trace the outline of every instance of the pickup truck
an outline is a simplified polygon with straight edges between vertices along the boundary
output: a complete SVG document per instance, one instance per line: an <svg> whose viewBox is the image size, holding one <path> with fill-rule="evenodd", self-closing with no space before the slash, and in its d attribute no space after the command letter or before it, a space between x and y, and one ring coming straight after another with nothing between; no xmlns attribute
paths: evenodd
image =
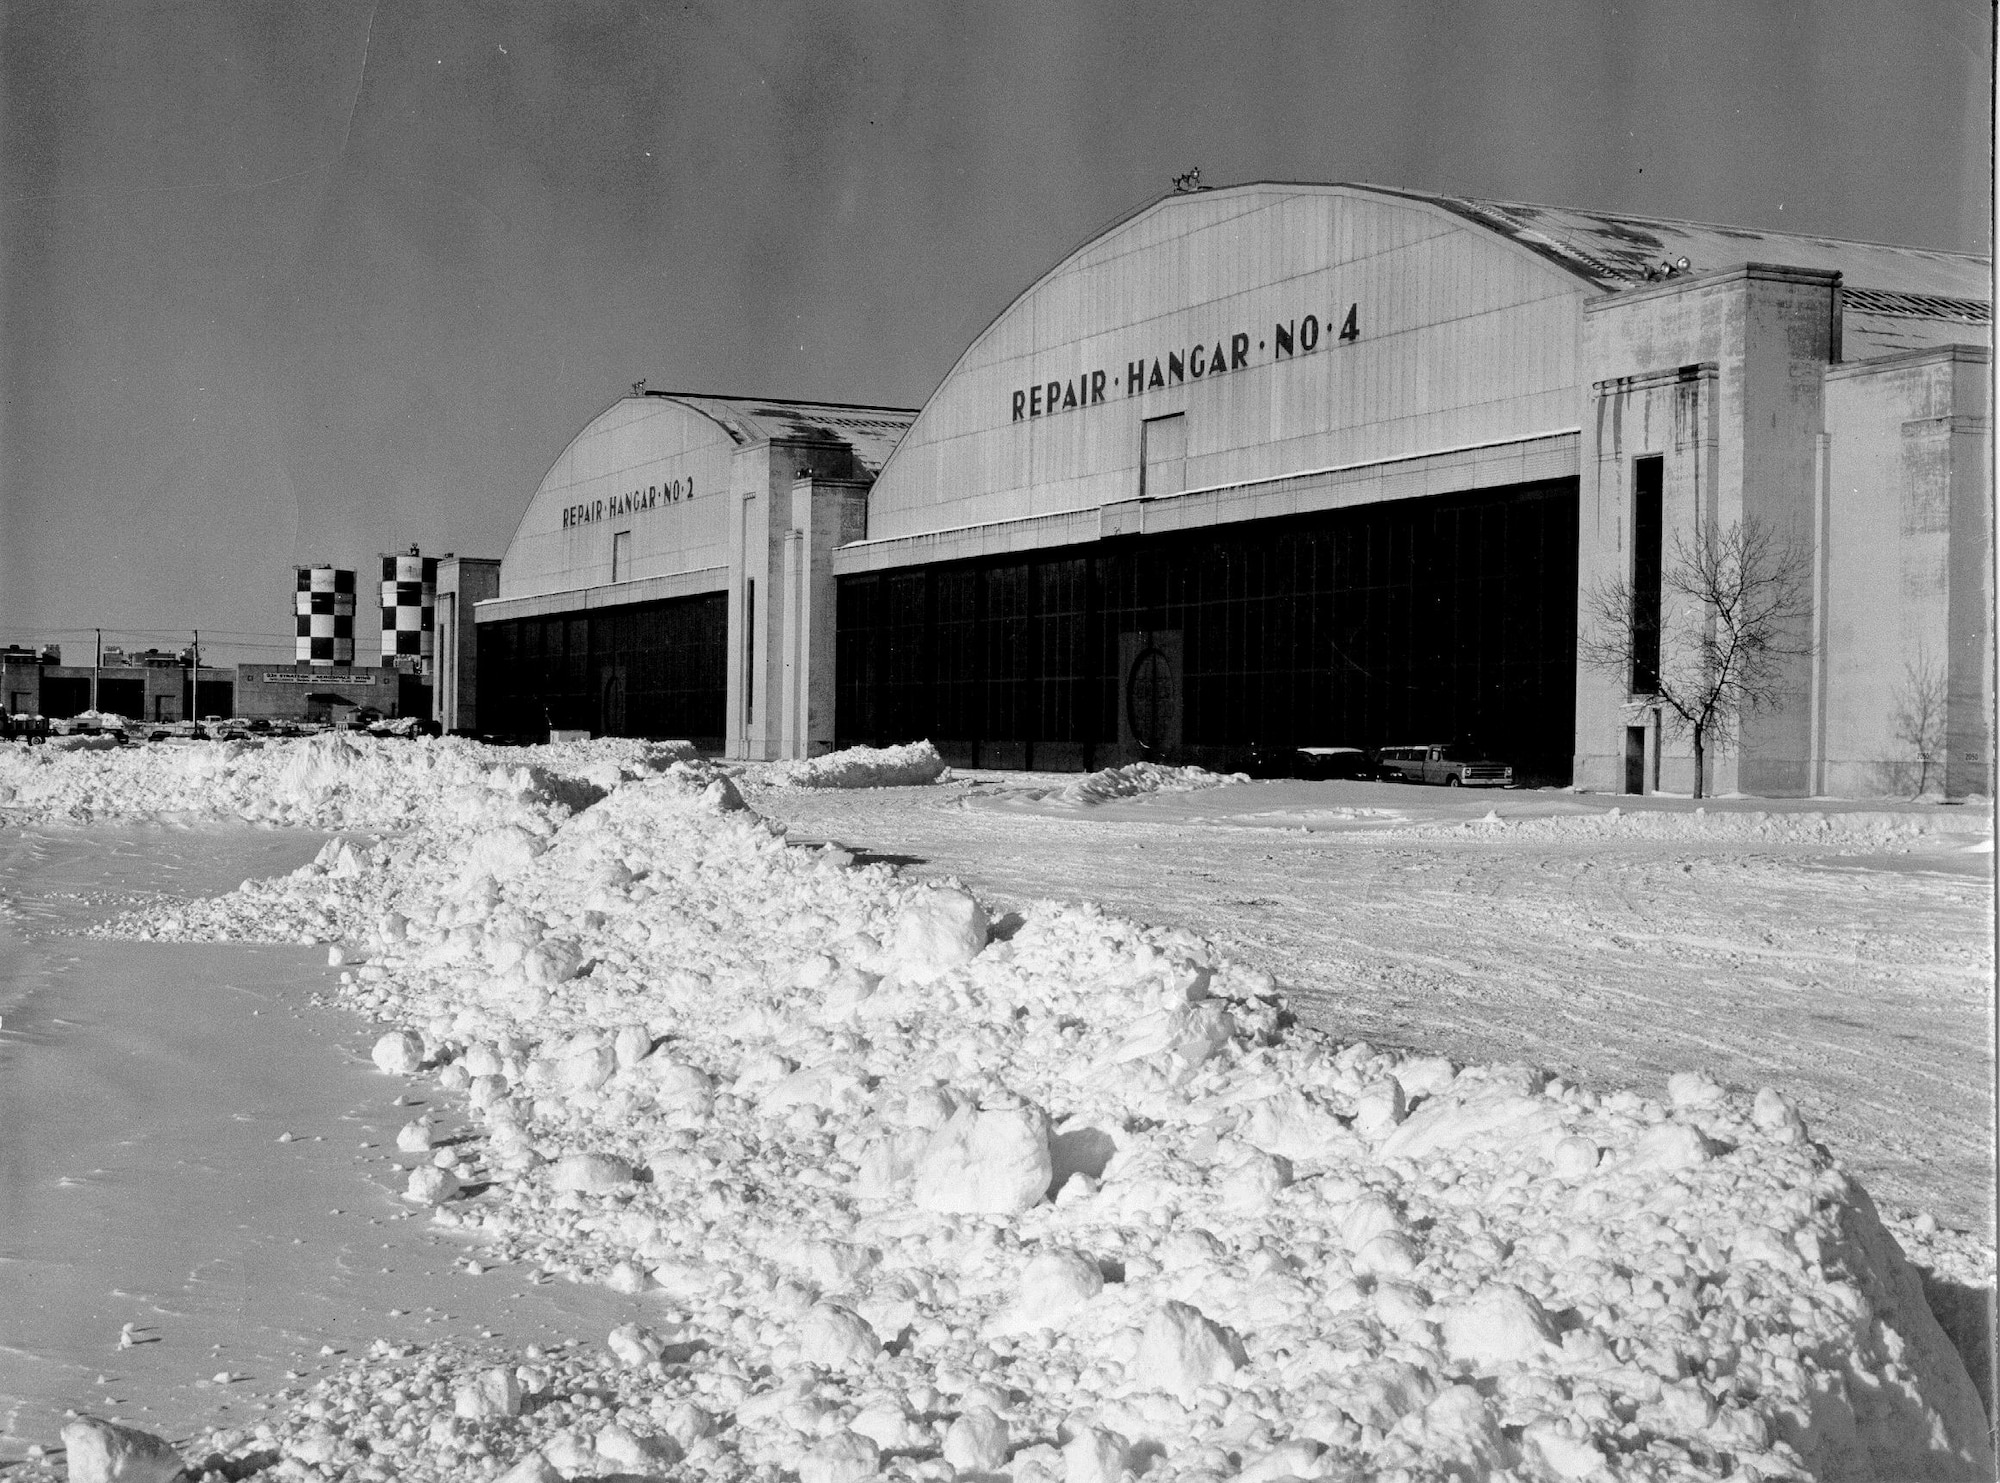
<svg viewBox="0 0 2000 1483"><path fill-rule="evenodd" d="M1465 744L1426 744L1385 746L1378 753L1381 776L1404 781L1459 786L1508 787L1514 782L1511 765L1488 758L1481 749Z"/></svg>

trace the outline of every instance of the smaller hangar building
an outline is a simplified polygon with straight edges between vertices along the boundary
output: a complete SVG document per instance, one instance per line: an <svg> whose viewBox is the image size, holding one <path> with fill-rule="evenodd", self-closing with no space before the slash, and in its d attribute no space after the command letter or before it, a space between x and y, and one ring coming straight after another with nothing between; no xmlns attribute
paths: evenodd
<svg viewBox="0 0 2000 1483"><path fill-rule="evenodd" d="M501 562L498 597L477 603L479 728L493 734L534 735L551 729L682 738L739 757L803 756L830 749L834 738L831 552L866 533L866 491L915 412L902 409L647 392L641 384L582 430L544 475Z"/></svg>
<svg viewBox="0 0 2000 1483"><path fill-rule="evenodd" d="M1347 185L1261 183L1167 196L1084 244L1027 288L964 352L920 411L633 392L582 431L544 478L502 563L499 598L478 604L480 729L528 735L548 727L680 736L750 759L928 737L961 764L1082 769L1149 755L1233 766L1254 746L1476 742L1532 776L1614 791L1690 790L1695 762L1640 671L1612 675L1578 661L1592 591L1621 581L1643 594L1676 544L1754 522L1800 553L1811 573L1809 650L1784 669L1780 700L1708 757L1705 788L1774 794L1906 792L1911 695L1934 697L1937 766L1950 793L1992 790L1991 263L1963 255Z"/></svg>

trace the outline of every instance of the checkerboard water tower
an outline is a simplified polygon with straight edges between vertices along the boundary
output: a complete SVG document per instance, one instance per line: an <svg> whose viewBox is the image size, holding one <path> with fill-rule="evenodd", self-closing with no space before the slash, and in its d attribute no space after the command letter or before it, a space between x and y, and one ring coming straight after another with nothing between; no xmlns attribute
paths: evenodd
<svg viewBox="0 0 2000 1483"><path fill-rule="evenodd" d="M422 556L413 544L406 553L382 555L381 618L381 663L427 676L432 672L434 661L434 631L438 558Z"/></svg>
<svg viewBox="0 0 2000 1483"><path fill-rule="evenodd" d="M295 663L321 667L351 668L354 661L354 618L356 602L356 572L327 565L296 567L295 622Z"/></svg>

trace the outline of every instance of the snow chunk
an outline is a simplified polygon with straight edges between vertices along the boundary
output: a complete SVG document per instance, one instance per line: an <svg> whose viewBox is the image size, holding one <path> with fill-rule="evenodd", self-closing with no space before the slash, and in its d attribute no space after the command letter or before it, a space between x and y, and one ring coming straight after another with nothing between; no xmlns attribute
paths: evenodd
<svg viewBox="0 0 2000 1483"><path fill-rule="evenodd" d="M1024 1267L1014 1303L989 1326L989 1333L1008 1333L1049 1326L1067 1317L1095 1298L1105 1286L1097 1264L1073 1249L1059 1248L1040 1252Z"/></svg>
<svg viewBox="0 0 2000 1483"><path fill-rule="evenodd" d="M1803 1142L1806 1137L1805 1127L1790 1099L1770 1087L1763 1087L1756 1095L1753 1106L1753 1123L1760 1129L1775 1136L1782 1142Z"/></svg>
<svg viewBox="0 0 2000 1483"><path fill-rule="evenodd" d="M1552 1171L1556 1177L1569 1181L1580 1179L1597 1168L1600 1155L1597 1146L1589 1139L1573 1135L1562 1138L1551 1152L1550 1159Z"/></svg>
<svg viewBox="0 0 2000 1483"><path fill-rule="evenodd" d="M799 1331L799 1354L803 1362L831 1369L841 1369L868 1364L880 1350L880 1340L867 1321L851 1310L834 1304L819 1303L807 1312Z"/></svg>
<svg viewBox="0 0 2000 1483"><path fill-rule="evenodd" d="M387 1033L378 1039L371 1052L371 1057L379 1070L386 1074L407 1075L415 1073L421 1066L423 1059L423 1042L416 1034L406 1031Z"/></svg>
<svg viewBox="0 0 2000 1483"><path fill-rule="evenodd" d="M961 1472L991 1472L999 1470L1007 1459L1011 1440L1007 1423L985 1407L977 1407L967 1411L952 1422L945 1436L942 1450L944 1459Z"/></svg>
<svg viewBox="0 0 2000 1483"><path fill-rule="evenodd" d="M988 920L982 906L968 893L947 888L929 887L914 895L898 917L891 951L901 977L913 983L927 983L972 960L987 944Z"/></svg>
<svg viewBox="0 0 2000 1483"><path fill-rule="evenodd" d="M607 1346L620 1361L631 1367L642 1367L662 1355L666 1342L651 1330L634 1323L627 1323L614 1328L607 1337Z"/></svg>
<svg viewBox="0 0 2000 1483"><path fill-rule="evenodd" d="M564 983L577 976L585 959L581 946L571 938L546 938L530 949L521 960L520 969L528 984L543 987Z"/></svg>
<svg viewBox="0 0 2000 1483"><path fill-rule="evenodd" d="M67 1452L68 1476L72 1483L171 1483L182 1474L182 1461L177 1451L164 1439L150 1433L86 1415L64 1425L60 1435Z"/></svg>
<svg viewBox="0 0 2000 1483"><path fill-rule="evenodd" d="M681 1448L672 1438L637 1434L624 1425L615 1423L600 1430L595 1437L594 1449L598 1457L623 1472L651 1476L681 1460Z"/></svg>
<svg viewBox="0 0 2000 1483"><path fill-rule="evenodd" d="M1468 1089L1433 1098L1401 1124L1381 1143L1378 1153L1381 1159L1420 1160L1445 1150L1458 1150L1471 1143L1501 1135L1515 1144L1536 1139L1560 1125L1557 1113L1547 1099L1527 1096L1502 1081Z"/></svg>
<svg viewBox="0 0 2000 1483"><path fill-rule="evenodd" d="M1509 1466L1512 1452L1500 1430L1499 1423L1477 1391L1468 1385L1454 1385L1440 1392L1423 1410L1405 1417L1391 1433L1391 1443L1402 1442L1427 1461L1436 1475L1454 1477L1486 1477Z"/></svg>
<svg viewBox="0 0 2000 1483"><path fill-rule="evenodd" d="M460 1194L460 1183L453 1171L430 1165L424 1165L412 1170L408 1178L403 1198L412 1203L428 1206L437 1206L448 1202Z"/></svg>
<svg viewBox="0 0 2000 1483"><path fill-rule="evenodd" d="M618 1069L630 1069L645 1060L652 1050L653 1038L644 1027L628 1025L620 1029L614 1038L613 1047Z"/></svg>
<svg viewBox="0 0 2000 1483"><path fill-rule="evenodd" d="M555 1189L596 1194L609 1192L632 1182L634 1175L633 1167L625 1160L616 1156L579 1152L573 1152L563 1156L555 1165L552 1180Z"/></svg>
<svg viewBox="0 0 2000 1483"><path fill-rule="evenodd" d="M942 758L929 740L881 749L856 747L810 759L773 764L764 770L764 780L769 786L785 788L865 788L924 785L936 782L946 771Z"/></svg>
<svg viewBox="0 0 2000 1483"><path fill-rule="evenodd" d="M504 825L480 834L473 839L462 858L463 873L469 877L488 876L502 881L524 869L545 852L547 847L544 841L517 825Z"/></svg>
<svg viewBox="0 0 2000 1483"><path fill-rule="evenodd" d="M1211 1384L1249 1362L1241 1342L1234 1334L1211 1321L1192 1305L1171 1300L1156 1311L1144 1329L1131 1371L1135 1381L1148 1388L1165 1390L1189 1401L1200 1387Z"/></svg>
<svg viewBox="0 0 2000 1483"><path fill-rule="evenodd" d="M495 1483L562 1483L564 1475L537 1449L521 1457L497 1479Z"/></svg>
<svg viewBox="0 0 2000 1483"><path fill-rule="evenodd" d="M1064 1483L1120 1483L1126 1462L1127 1446L1122 1434L1100 1428L1085 1427L1077 1432L1062 1449L1064 1468Z"/></svg>
<svg viewBox="0 0 2000 1483"><path fill-rule="evenodd" d="M713 1084L708 1075L697 1068L656 1053L642 1063L645 1074L650 1078L655 1104L664 1109L683 1109L705 1115L711 1109L713 1098Z"/></svg>
<svg viewBox="0 0 2000 1483"><path fill-rule="evenodd" d="M1554 1324L1535 1297L1508 1283L1494 1283L1482 1288L1465 1301L1446 1310L1441 1326L1447 1354L1482 1367L1508 1363L1529 1364L1558 1348Z"/></svg>
<svg viewBox="0 0 2000 1483"><path fill-rule="evenodd" d="M1705 1072L1675 1072L1669 1076L1667 1084L1669 1100L1676 1109L1711 1107L1721 1103L1726 1095L1724 1088Z"/></svg>
<svg viewBox="0 0 2000 1483"><path fill-rule="evenodd" d="M929 1139L915 1168L910 1200L923 1209L948 1213L1017 1214L1039 1203L1049 1188L1053 1172L1047 1118L1039 1108L1028 1104L985 1112L971 1107L960 1109Z"/></svg>
<svg viewBox="0 0 2000 1483"><path fill-rule="evenodd" d="M1287 1090L1270 1095L1253 1106L1241 1137L1265 1153L1297 1160L1326 1159L1344 1147L1357 1148L1351 1134L1335 1116L1296 1090Z"/></svg>
<svg viewBox="0 0 2000 1483"><path fill-rule="evenodd" d="M1138 1021L1110 1057L1111 1063L1121 1063L1164 1052L1178 1054L1191 1065L1200 1064L1229 1044L1235 1033L1235 1023L1227 1008L1218 1001L1210 1000L1163 1009Z"/></svg>
<svg viewBox="0 0 2000 1483"><path fill-rule="evenodd" d="M516 1374L511 1369L496 1367L484 1371L458 1386L454 1394L454 1411L457 1416L476 1421L517 1416L521 1413L523 1391Z"/></svg>
<svg viewBox="0 0 2000 1483"><path fill-rule="evenodd" d="M1356 1100L1355 1130L1365 1137L1381 1137L1406 1120L1407 1114L1406 1092L1401 1083L1392 1077L1365 1086Z"/></svg>
<svg viewBox="0 0 2000 1483"><path fill-rule="evenodd" d="M1560 1477L1580 1479L1587 1477L1603 1465L1604 1456L1587 1437L1566 1428L1564 1422L1545 1418L1529 1424L1524 1430L1523 1440L1532 1454L1538 1453L1541 1461Z"/></svg>
<svg viewBox="0 0 2000 1483"><path fill-rule="evenodd" d="M879 1472L880 1450L872 1440L850 1431L822 1440L798 1461L797 1469L800 1483L859 1483ZM1115 1477L1109 1483L1118 1483Z"/></svg>
<svg viewBox="0 0 2000 1483"><path fill-rule="evenodd" d="M1695 1167L1712 1157L1704 1136L1694 1128L1681 1123L1665 1122L1653 1127L1640 1137L1624 1167L1630 1171L1668 1172Z"/></svg>
<svg viewBox="0 0 2000 1483"><path fill-rule="evenodd" d="M1285 1442L1273 1447L1247 1462L1236 1478L1236 1483L1273 1483L1279 1479L1291 1477L1308 1478L1315 1475L1317 1458L1326 1450L1325 1445L1308 1437Z"/></svg>
<svg viewBox="0 0 2000 1483"><path fill-rule="evenodd" d="M1409 1100L1437 1095L1449 1089L1456 1075L1456 1070L1448 1059L1441 1057L1411 1057L1394 1066L1392 1074Z"/></svg>
<svg viewBox="0 0 2000 1483"><path fill-rule="evenodd" d="M564 1090L574 1093L594 1090L608 1081L618 1068L616 1053L612 1047L599 1041L571 1047L554 1069L556 1080Z"/></svg>

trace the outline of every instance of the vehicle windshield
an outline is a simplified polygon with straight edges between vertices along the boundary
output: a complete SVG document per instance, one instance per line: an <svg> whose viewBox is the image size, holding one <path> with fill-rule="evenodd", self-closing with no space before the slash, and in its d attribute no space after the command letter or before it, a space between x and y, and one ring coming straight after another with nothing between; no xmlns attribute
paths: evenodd
<svg viewBox="0 0 2000 1483"><path fill-rule="evenodd" d="M1472 762L1489 760L1483 749L1473 745L1460 743L1447 746L1444 750L1444 760L1458 762Z"/></svg>

